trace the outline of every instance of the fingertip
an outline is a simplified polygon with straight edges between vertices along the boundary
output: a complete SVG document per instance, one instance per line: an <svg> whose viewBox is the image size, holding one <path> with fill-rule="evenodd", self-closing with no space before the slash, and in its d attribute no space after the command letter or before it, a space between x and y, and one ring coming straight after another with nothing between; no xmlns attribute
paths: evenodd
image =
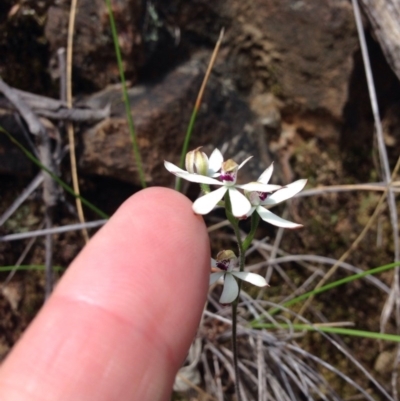
<svg viewBox="0 0 400 401"><path fill-rule="evenodd" d="M168 396L176 371L183 361L198 326L207 293L210 262L208 235L203 219L193 213L191 201L178 192L163 188L151 188L139 192L127 200L104 227L92 239L67 270L54 293L3 366L0 381L5 393L12 394L8 399L51 400L55 399L70 400L80 399L91 400L121 399L160 400ZM18 393L30 396L17 398Z"/></svg>

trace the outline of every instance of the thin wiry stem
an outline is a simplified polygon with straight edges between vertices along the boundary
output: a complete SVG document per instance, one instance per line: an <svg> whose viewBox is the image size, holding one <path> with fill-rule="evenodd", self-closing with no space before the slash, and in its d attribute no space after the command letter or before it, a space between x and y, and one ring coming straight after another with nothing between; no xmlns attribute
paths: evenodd
<svg viewBox="0 0 400 401"><path fill-rule="evenodd" d="M399 228L397 210L393 191L390 187L390 181L393 180L394 172L391 177L388 157L385 145L377 98L367 46L364 33L360 11L357 0L352 0L357 29L360 41L361 49L366 75L368 88L375 125L377 141L380 159L382 167L383 178L388 187L387 199L389 207L390 217L393 233L394 255L394 261L400 261L400 241L398 233ZM381 315L381 330L383 332L395 304L395 315L397 326L397 332L400 332L400 268L395 268L392 290L386 302ZM398 364L393 369L392 383L397 383L397 370ZM392 390L396 399L398 399L397 385L393 385ZM396 364L398 360L396 357Z"/></svg>
<svg viewBox="0 0 400 401"><path fill-rule="evenodd" d="M66 74L66 99L60 99L62 100L66 100L68 109L72 109L72 69L73 47L74 30L75 24L77 4L77 0L72 0L70 8L69 23L68 28L67 51ZM75 149L75 137L72 122L68 121L67 124L67 128L71 169L71 173L73 188L76 194L80 195L79 179L78 178L77 165ZM81 199L77 196L75 199L79 221L84 224L85 220ZM85 241L88 244L89 238L87 230L83 227L82 234Z"/></svg>
<svg viewBox="0 0 400 401"><path fill-rule="evenodd" d="M179 165L181 169L184 167L185 159L188 148L196 119L208 80L215 62L219 49L221 45L224 34L224 29L222 29L219 37L214 49L208 66L194 106L188 127L185 138L184 143L181 154L180 163ZM175 188L178 191L180 191L181 185L181 179L177 177Z"/></svg>
<svg viewBox="0 0 400 401"><path fill-rule="evenodd" d="M237 308L238 300L236 299L232 304L232 346L234 363L235 375L235 390L237 397L238 401L241 401L240 390L240 381L238 360L237 337Z"/></svg>
<svg viewBox="0 0 400 401"><path fill-rule="evenodd" d="M240 384L238 361L237 336L237 311L238 297L232 304L232 344L234 364L235 374L235 390L237 397L238 401L241 401ZM231 224L236 236L238 248L239 256L239 270L243 271L244 267L244 263L245 253L244 251L237 219L232 215L232 207L229 194L229 191L227 191L225 197L225 212L227 217ZM238 283L239 289L239 295L241 288L241 282Z"/></svg>

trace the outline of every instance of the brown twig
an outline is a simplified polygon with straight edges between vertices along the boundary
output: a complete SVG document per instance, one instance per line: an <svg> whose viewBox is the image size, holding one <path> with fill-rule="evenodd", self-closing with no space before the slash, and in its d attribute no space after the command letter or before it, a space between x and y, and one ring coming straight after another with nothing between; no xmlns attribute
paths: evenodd
<svg viewBox="0 0 400 401"><path fill-rule="evenodd" d="M72 58L74 29L77 5L77 0L72 0L71 4L68 31L67 56L66 75L66 91L67 99L66 99L68 108L72 108ZM78 177L75 147L75 142L74 129L72 123L68 121L67 128L70 151L70 155L71 171L73 187L75 193L80 195L79 181ZM76 204L79 220L83 224L85 220L82 203L79 197L76 197ZM87 231L84 227L82 230L82 234L86 243L89 241L89 236Z"/></svg>

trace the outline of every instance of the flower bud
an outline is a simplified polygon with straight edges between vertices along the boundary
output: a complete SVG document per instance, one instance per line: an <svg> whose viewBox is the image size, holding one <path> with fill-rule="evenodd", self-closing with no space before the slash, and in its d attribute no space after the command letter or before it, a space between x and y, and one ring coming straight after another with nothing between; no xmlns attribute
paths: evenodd
<svg viewBox="0 0 400 401"><path fill-rule="evenodd" d="M208 170L208 165L209 165L207 156L204 152L200 151L201 147L191 151L186 154L185 163L186 170L190 173L202 175L207 176Z"/></svg>

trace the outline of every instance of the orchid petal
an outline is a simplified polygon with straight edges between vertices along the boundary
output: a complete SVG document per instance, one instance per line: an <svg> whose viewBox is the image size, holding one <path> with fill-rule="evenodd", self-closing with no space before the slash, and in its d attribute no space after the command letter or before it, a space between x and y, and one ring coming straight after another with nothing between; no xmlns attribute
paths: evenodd
<svg viewBox="0 0 400 401"><path fill-rule="evenodd" d="M210 276L209 281L209 285L211 285L218 281L218 280L226 274L225 272L214 272L216 273L211 273Z"/></svg>
<svg viewBox="0 0 400 401"><path fill-rule="evenodd" d="M214 185L223 185L223 183L213 178L197 174L193 174L185 172L183 173L172 173L179 177L186 180L190 181L190 182L207 184Z"/></svg>
<svg viewBox="0 0 400 401"><path fill-rule="evenodd" d="M253 213L257 208L257 206L252 206L250 210L246 215L248 217L252 215Z"/></svg>
<svg viewBox="0 0 400 401"><path fill-rule="evenodd" d="M283 187L272 194L265 199L261 204L264 205L275 205L288 199L292 197L302 190L305 186L308 180L305 179L301 179Z"/></svg>
<svg viewBox="0 0 400 401"><path fill-rule="evenodd" d="M187 171L183 170L177 166L172 163L168 162L169 161L164 161L164 165L167 170L173 174L179 173L182 174L189 174Z"/></svg>
<svg viewBox="0 0 400 401"><path fill-rule="evenodd" d="M267 286L268 284L265 279L261 276L257 274L248 272L234 272L230 273L242 280L250 283L257 286L262 287Z"/></svg>
<svg viewBox="0 0 400 401"><path fill-rule="evenodd" d="M278 216L266 209L261 206L260 206L256 208L262 220L273 225L284 228L298 228L303 226L300 224L294 223L284 219Z"/></svg>
<svg viewBox="0 0 400 401"><path fill-rule="evenodd" d="M193 204L193 211L197 214L203 215L209 213L217 204L223 197L226 192L228 188L224 186L203 196L197 199Z"/></svg>
<svg viewBox="0 0 400 401"><path fill-rule="evenodd" d="M232 209L232 213L235 217L239 217L246 216L248 212L249 212L251 208L251 204L247 198L241 193L234 188L229 188L229 193Z"/></svg>
<svg viewBox="0 0 400 401"><path fill-rule="evenodd" d="M258 179L257 182L264 184L268 184L269 181L272 175L273 171L273 163L271 163L271 164L261 175Z"/></svg>
<svg viewBox="0 0 400 401"><path fill-rule="evenodd" d="M216 148L212 153L209 159L209 175L212 176L221 168L223 161L223 157L220 151Z"/></svg>
<svg viewBox="0 0 400 401"><path fill-rule="evenodd" d="M238 170L242 168L253 156L251 156L249 157L242 162L238 167Z"/></svg>
<svg viewBox="0 0 400 401"><path fill-rule="evenodd" d="M268 193L269 192L273 192L279 190L284 187L279 185L265 184L260 183L256 182L252 182L247 184L241 185L236 185L236 187L250 192L255 191L260 192L264 192Z"/></svg>
<svg viewBox="0 0 400 401"><path fill-rule="evenodd" d="M228 304L233 302L237 297L239 293L239 289L238 284L234 277L230 274L225 272L224 285L223 289L219 302L223 304Z"/></svg>
<svg viewBox="0 0 400 401"><path fill-rule="evenodd" d="M193 174L181 169L177 166L167 161L164 161L165 168L170 172L175 175L183 179L193 182L197 183L201 183L215 185L223 185L223 183L222 182L210 177L205 176L198 174Z"/></svg>

